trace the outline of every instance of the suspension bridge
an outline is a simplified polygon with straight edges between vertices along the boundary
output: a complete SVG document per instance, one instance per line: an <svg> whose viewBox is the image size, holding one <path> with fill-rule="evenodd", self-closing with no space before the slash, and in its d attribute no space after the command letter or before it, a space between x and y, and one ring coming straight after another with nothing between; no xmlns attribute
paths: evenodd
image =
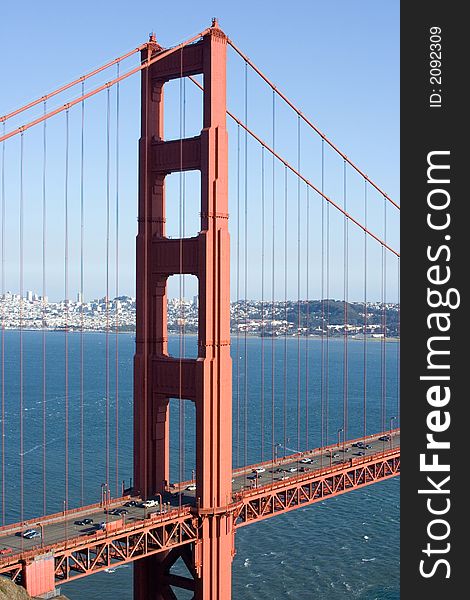
<svg viewBox="0 0 470 600"><path fill-rule="evenodd" d="M162 48L152 34L148 42L2 117L1 151L2 189L2 336L1 340L2 502L0 573L26 588L31 595L49 597L58 585L125 563L134 563L134 600L180 598L229 600L237 529L400 475L399 384L399 254L394 226L400 206L325 135L213 21L211 27L172 48ZM119 304L128 256L135 256L135 346L133 387L133 444L123 451L122 357L119 336L124 327ZM126 129L132 89L123 86L140 78L140 138L136 160L137 229L135 250L125 248L124 200L133 197L123 181ZM87 272L104 284L104 310L98 309L104 346L104 364L87 363L86 325L91 307L85 302ZM60 417L51 417L52 392L50 346L51 311L48 296L58 278L63 282L56 335L62 336ZM33 482L29 476L28 371L37 367L38 442ZM95 368L104 384L101 417L88 422L86 379ZM36 300L40 317L34 368L28 357L31 300L24 292L35 284L43 290ZM197 343L191 356L186 296L194 287L197 312ZM170 352L168 299L170 280L178 287L176 330ZM99 472L100 494L89 503L87 465L91 459ZM64 431L52 462L47 450L49 437L58 432L58 422ZM14 398L18 423L11 432L8 426L10 396ZM90 447L88 427L100 430L101 449ZM101 241L100 252L86 248L90 229ZM47 475L58 467L62 483L51 490ZM124 471L123 452L133 453L133 472ZM11 306L15 306L15 345L10 340ZM250 334L259 334L258 349L250 354ZM194 431L189 431L188 411L194 411ZM18 457L14 475L8 465Z"/></svg>

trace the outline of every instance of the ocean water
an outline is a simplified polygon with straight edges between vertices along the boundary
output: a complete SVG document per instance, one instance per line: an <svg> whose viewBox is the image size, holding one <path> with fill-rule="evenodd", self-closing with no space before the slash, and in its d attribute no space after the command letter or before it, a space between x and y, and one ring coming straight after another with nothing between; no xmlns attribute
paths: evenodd
<svg viewBox="0 0 470 600"><path fill-rule="evenodd" d="M24 458L23 517L28 518L44 513L44 418L45 413L46 512L61 511L65 497L65 406L68 405L68 507L98 501L107 470L112 494L120 492L122 479L127 485L132 475L132 373L134 341L133 334L73 333L5 331L4 343L5 515L7 523L21 519L20 453ZM346 427L348 439L362 435L364 428L364 388L366 392L366 429L369 434L398 423L398 347L396 343L367 342L366 349L361 341L348 342L347 386L344 380L344 342L331 338L327 348L317 339L264 339L239 336L232 339L233 383L233 453L235 466L271 458L274 444L278 456L336 441ZM236 537L237 552L233 567L233 599L279 600L284 598L333 600L347 598L390 600L399 599L399 478L392 479L240 530ZM170 403L171 479L189 478L194 465L195 419L193 404L173 398ZM128 565L62 586L62 590L73 600L104 599L122 600L132 598L132 567ZM195 356L195 336L170 337L169 348L171 355ZM24 442L21 447L20 403L23 407ZM43 344L45 344L45 396L43 385ZM344 416L345 391L347 387L347 420ZM108 464L106 468L106 441L109 437ZM184 439L180 434L179 423L184 423ZM84 369L79 365L82 349Z"/></svg>

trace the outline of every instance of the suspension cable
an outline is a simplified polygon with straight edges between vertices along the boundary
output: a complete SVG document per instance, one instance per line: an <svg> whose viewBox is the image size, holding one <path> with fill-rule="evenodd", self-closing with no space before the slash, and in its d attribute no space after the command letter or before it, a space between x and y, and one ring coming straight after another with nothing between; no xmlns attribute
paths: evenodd
<svg viewBox="0 0 470 600"><path fill-rule="evenodd" d="M120 291L119 266L119 246L120 242L119 233L120 185L120 160L120 83L118 82L116 86L116 108L115 125L116 129L115 146L115 300L114 304L115 312L115 467L116 497L123 494L119 494L119 319L118 300ZM118 78L120 74L120 62L117 62L116 73Z"/></svg>
<svg viewBox="0 0 470 600"><path fill-rule="evenodd" d="M46 414L47 405L46 386L46 366L47 362L46 353L46 304L45 300L46 294L46 244L47 222L46 183L47 151L47 121L43 122L43 162L42 185L42 430L42 437L43 489L43 514L47 515L47 500L46 487L47 483L46 456L47 431ZM44 114L47 109L46 101L44 101Z"/></svg>
<svg viewBox="0 0 470 600"><path fill-rule="evenodd" d="M343 354L343 449L344 447L348 432L348 328L348 278L349 261L348 252L348 221L345 216L343 219L343 250L344 254L343 261L344 280L343 284L344 296L344 330L343 341L344 345ZM345 212L347 208L347 199L346 160L343 163L343 201Z"/></svg>
<svg viewBox="0 0 470 600"><path fill-rule="evenodd" d="M276 218L275 203L275 169L276 165L274 155L272 155L272 239L271 294L272 301L271 310L271 431L272 453L272 483L274 480L274 466L276 458L275 421L275 340L274 331L275 309L275 258L276 238L275 234L276 228L275 216ZM276 98L273 91L272 100L272 147L276 148Z"/></svg>
<svg viewBox="0 0 470 600"><path fill-rule="evenodd" d="M264 80L273 91L277 95L311 128L336 152L367 181L389 202L398 209L401 208L364 173L342 152L326 136L281 92L278 87L273 84L254 64L234 43L229 37L226 41L244 61L249 64L252 69Z"/></svg>
<svg viewBox="0 0 470 600"><path fill-rule="evenodd" d="M261 415L260 422L261 444L261 462L264 462L265 408L265 387L264 383L265 379L265 314L264 310L265 298L265 171L264 148L261 146L261 209L262 215L261 222L261 389L260 398L261 404L260 411Z"/></svg>
<svg viewBox="0 0 470 600"><path fill-rule="evenodd" d="M387 317L386 312L387 308L386 304L387 284L387 255L382 248L382 334L382 387L382 431L385 431L387 414L387 381L386 383L387 371L386 341L387 335ZM384 239L387 240L387 204L384 197Z"/></svg>
<svg viewBox="0 0 470 600"><path fill-rule="evenodd" d="M84 506L84 407L84 229L85 225L84 220L85 215L84 210L84 139L85 117L85 101L81 102L81 135L80 158L80 493L81 505ZM82 83L82 96L84 92L84 83Z"/></svg>
<svg viewBox="0 0 470 600"><path fill-rule="evenodd" d="M400 259L397 259L397 298L398 302L397 311L398 311L397 318L397 333L396 356L396 413L397 425L400 426L400 345L401 341L400 324L400 310L401 304L400 291Z"/></svg>
<svg viewBox="0 0 470 600"><path fill-rule="evenodd" d="M1 277L2 295L2 323L1 346L1 434L2 438L1 442L2 456L2 482L1 486L2 492L2 525L5 525L5 491L6 487L5 474L5 304L6 300L5 295L5 282L6 278L5 267L6 254L5 256L6 212L5 179L5 141L2 144L2 153L1 170L2 174L1 197L2 211L1 244L1 251L2 273ZM5 132L5 122L3 125L3 132Z"/></svg>
<svg viewBox="0 0 470 600"><path fill-rule="evenodd" d="M324 432L325 392L325 334L325 257L325 201L323 197L321 199L321 286L321 357L320 355L321 365L320 392L321 415L320 438L320 446L324 446ZM324 190L324 141L322 138L321 143L321 185L322 193ZM321 466L323 466L323 452L321 455Z"/></svg>
<svg viewBox="0 0 470 600"><path fill-rule="evenodd" d="M207 29L202 32L179 44L171 48L163 50L152 58L148 58L136 67L131 69L118 77L113 79L83 95L76 98L42 116L35 119L5 134L0 137L0 142L20 134L30 128L58 114L67 110L85 100L105 90L135 74L143 70L148 70L150 66L176 52L181 48L190 44L206 34L210 30ZM149 45L145 43L144 47Z"/></svg>
<svg viewBox="0 0 470 600"><path fill-rule="evenodd" d="M69 503L69 355L68 336L69 314L69 233L68 229L69 207L69 189L69 111L65 111L65 125L66 129L65 136L65 171L64 194L64 275L65 326L64 329L64 340L65 350L64 354L65 360L65 462L65 494L64 509L68 511Z"/></svg>
<svg viewBox="0 0 470 600"><path fill-rule="evenodd" d="M110 291L110 111L110 91L108 87L106 101L106 242L106 262L105 266L106 274L106 287L105 308L106 314L105 337L105 396L106 400L105 417L105 437L106 455L105 478L106 486L108 493L110 488L110 481L109 477L110 473L110 359L109 346L110 312L109 307L110 301L109 297Z"/></svg>
<svg viewBox="0 0 470 600"><path fill-rule="evenodd" d="M248 304L248 138L247 133L245 130L244 149L244 293L245 297L244 332L244 466L248 465L248 457L247 453L248 449L247 439L248 431L248 351L247 338L248 316L249 309ZM245 108L245 122L248 122L248 90L247 67L245 63L245 84L244 88L245 96L244 100ZM245 469L245 476L247 475Z"/></svg>
<svg viewBox="0 0 470 600"><path fill-rule="evenodd" d="M301 446L300 436L301 422L301 334L301 180L297 177L297 268L297 452L300 452ZM301 122L298 117L297 136L298 137L297 144L297 167L300 173L301 159L301 130L300 128Z"/></svg>
<svg viewBox="0 0 470 600"><path fill-rule="evenodd" d="M306 185L306 262L305 266L306 270L306 296L305 339L305 439L305 446L307 450L310 448L309 443L309 429L310 425L309 402L309 346L310 324L310 309L309 286L309 281L310 261L309 259L310 249L309 245L310 225L309 187Z"/></svg>
<svg viewBox="0 0 470 600"><path fill-rule="evenodd" d="M183 343L184 329L184 293L183 288L184 284L183 265L183 239L184 233L183 229L184 213L183 186L183 145L184 127L183 122L184 118L183 93L183 52L181 49L180 54L179 101L179 136L180 140L179 145L179 217L179 306L178 310L179 314L179 357L178 361L179 369L179 387L178 410L179 423L178 432L178 476L180 482L184 480L184 467L183 463L184 445L184 428L182 381L183 373L182 361L184 345ZM182 489L180 486L180 492L178 497L180 509L182 504Z"/></svg>
<svg viewBox="0 0 470 600"><path fill-rule="evenodd" d="M325 359L326 361L325 370L325 439L322 443L322 446L329 445L329 398L330 364L329 360L330 356L330 274L330 205L328 202L326 205L326 297L327 295L326 304L327 331L326 334L326 354ZM322 143L322 171L321 182L322 190L324 190L325 182L325 166L324 143Z"/></svg>
<svg viewBox="0 0 470 600"><path fill-rule="evenodd" d="M20 503L20 520L24 522L24 387L24 371L23 340L23 306L24 284L24 183L23 179L24 163L24 135L20 135L20 204L19 235L20 273L20 278L19 287L20 295L19 318L19 334L20 356L20 386L20 408Z"/></svg>
<svg viewBox="0 0 470 600"><path fill-rule="evenodd" d="M236 297L237 315L236 320L237 324L236 341L236 350L237 354L236 359L236 371L237 389L236 393L237 401L237 466L240 467L240 394L240 308L240 227L240 128L238 125L237 130L237 246L236 259L237 263L236 272Z"/></svg>
<svg viewBox="0 0 470 600"><path fill-rule="evenodd" d="M368 229L364 229L364 225L362 224L349 213L345 213L344 209L313 184L310 180L303 175L284 158L276 152L275 148L270 146L264 141L236 116L231 111L227 110L227 115L233 120L261 145L275 158L285 166L293 173L302 180L321 197L341 213L347 216L348 219L361 229L366 231L366 233L389 251L397 256L401 256L396 250L389 246L379 237ZM189 78L200 90L204 89L202 85L190 75Z"/></svg>
<svg viewBox="0 0 470 600"><path fill-rule="evenodd" d="M364 231L364 312L364 321L363 344L363 432L364 444L367 433L367 355L367 340L368 318L368 306L367 302L368 290L367 286L368 282L367 278L368 272L368 265L367 242L368 240L367 235ZM367 228L368 209L367 198L367 181L364 181L364 223Z"/></svg>
<svg viewBox="0 0 470 600"><path fill-rule="evenodd" d="M25 111L30 109L38 104L45 102L51 98L71 88L80 83L84 84L85 80L96 75L114 65L140 51L147 46L147 42L134 49L118 57L74 80L62 86L51 92L46 94L15 110L5 115L0 117L0 122L5 122L9 119Z"/></svg>
<svg viewBox="0 0 470 600"><path fill-rule="evenodd" d="M288 305L287 301L288 287L288 278L287 276L288 268L288 194L287 167L284 170L284 322L284 343L283 366L283 441L284 449L283 456L286 456L287 450L287 346L288 324Z"/></svg>

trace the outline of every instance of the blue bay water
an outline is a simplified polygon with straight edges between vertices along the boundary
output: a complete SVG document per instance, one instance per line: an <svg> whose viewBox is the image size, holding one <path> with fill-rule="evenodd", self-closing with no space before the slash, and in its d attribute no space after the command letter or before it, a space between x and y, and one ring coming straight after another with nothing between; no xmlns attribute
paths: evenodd
<svg viewBox="0 0 470 600"><path fill-rule="evenodd" d="M43 513L43 410L46 415L46 512L61 511L65 496L65 405L67 396L69 415L68 442L69 508L81 503L81 415L83 407L84 503L99 501L101 484L106 478L106 390L109 398L109 479L114 496L132 476L132 381L134 336L130 334L77 333L41 332L23 331L24 518L29 518ZM233 576L234 599L279 600L283 598L337 600L344 598L391 600L399 599L399 480L395 478L237 531ZM278 455L335 442L344 430L344 340L330 339L327 349L320 339L264 339L240 336L232 339L233 382L233 444L234 466L270 459L274 443ZM362 436L364 429L364 370L366 375L367 434L398 425L398 359L398 344L369 341L365 349L361 340L348 342L347 395L347 438ZM6 521L20 520L20 398L19 331L6 331L5 336L5 455ZM188 479L194 466L195 417L193 404L173 398L170 403L171 480ZM124 566L111 573L103 573L62 586L62 590L73 600L96 598L122 600L132 598L132 567ZM169 350L172 355L195 356L196 337L170 337ZM46 348L46 403L43 394L43 341ZM67 392L65 382L65 345L69 356ZM179 423L184 422L184 445L179 434ZM116 415L119 425L116 464ZM83 379L80 364L81 347L84 358ZM108 386L105 353L108 346ZM322 405L329 418L321 420ZM184 461L180 460L179 451L184 446Z"/></svg>

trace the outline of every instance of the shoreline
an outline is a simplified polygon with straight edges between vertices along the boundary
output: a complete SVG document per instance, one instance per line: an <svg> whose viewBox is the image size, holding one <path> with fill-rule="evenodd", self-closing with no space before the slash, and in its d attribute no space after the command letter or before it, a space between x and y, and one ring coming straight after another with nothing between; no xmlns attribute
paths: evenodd
<svg viewBox="0 0 470 600"><path fill-rule="evenodd" d="M82 330L78 329L72 329L65 331L64 329L20 328L6 328L2 331L23 332L52 333L83 334L101 334L124 335L135 335L135 330L128 330L116 331L111 329L107 331L104 329L86 329ZM365 339L367 343L378 343L376 342L396 343L400 342L400 338L396 337L388 337L384 338L376 337L369 337ZM283 334L276 336L262 336L258 334L247 333L246 337L268 340L278 339L284 341L285 337ZM322 341L322 336L318 335L300 336L289 335L286 339L317 340ZM324 335L323 340L344 342L344 335L340 335L328 336L328 339ZM364 343L364 337L349 336L347 341ZM171 331L167 333L169 337L179 337L181 333ZM238 337L245 337L244 333L238 334L231 331L231 337L235 339ZM188 332L183 334L186 337L197 337L198 334L194 332Z"/></svg>

